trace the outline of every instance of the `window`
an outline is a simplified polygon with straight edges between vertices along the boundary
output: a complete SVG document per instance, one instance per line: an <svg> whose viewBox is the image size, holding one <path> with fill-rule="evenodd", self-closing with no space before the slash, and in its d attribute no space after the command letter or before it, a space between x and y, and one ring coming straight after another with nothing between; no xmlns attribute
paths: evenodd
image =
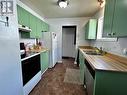
<svg viewBox="0 0 127 95"><path fill-rule="evenodd" d="M117 41L117 38L104 38L102 37L103 31L103 18L105 17L102 17L98 19L98 23L97 32L97 41Z"/></svg>

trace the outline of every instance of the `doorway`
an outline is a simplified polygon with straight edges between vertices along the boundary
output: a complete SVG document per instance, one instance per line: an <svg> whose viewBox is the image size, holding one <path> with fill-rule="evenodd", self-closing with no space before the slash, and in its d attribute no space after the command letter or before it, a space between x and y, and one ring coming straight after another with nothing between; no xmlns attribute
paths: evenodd
<svg viewBox="0 0 127 95"><path fill-rule="evenodd" d="M76 48L76 28L78 27L74 26L62 26L62 58L75 58Z"/></svg>

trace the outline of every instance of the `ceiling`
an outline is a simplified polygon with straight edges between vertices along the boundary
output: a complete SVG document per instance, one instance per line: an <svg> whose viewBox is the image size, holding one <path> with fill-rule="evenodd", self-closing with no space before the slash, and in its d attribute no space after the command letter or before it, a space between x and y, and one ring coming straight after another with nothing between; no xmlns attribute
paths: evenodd
<svg viewBox="0 0 127 95"><path fill-rule="evenodd" d="M99 5L97 1L99 0L69 0L69 4L67 8L63 9L65 8L61 8L57 5L57 1L59 0L20 0L20 1L28 6L40 15L45 17L46 18L66 18L81 17L90 17L94 15L99 9Z"/></svg>

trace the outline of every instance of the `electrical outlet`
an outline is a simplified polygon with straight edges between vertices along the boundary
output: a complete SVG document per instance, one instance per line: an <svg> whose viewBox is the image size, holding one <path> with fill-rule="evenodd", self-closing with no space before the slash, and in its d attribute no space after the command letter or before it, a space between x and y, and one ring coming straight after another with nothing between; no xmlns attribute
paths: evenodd
<svg viewBox="0 0 127 95"><path fill-rule="evenodd" d="M123 54L126 55L127 55L127 48L124 48L123 50Z"/></svg>

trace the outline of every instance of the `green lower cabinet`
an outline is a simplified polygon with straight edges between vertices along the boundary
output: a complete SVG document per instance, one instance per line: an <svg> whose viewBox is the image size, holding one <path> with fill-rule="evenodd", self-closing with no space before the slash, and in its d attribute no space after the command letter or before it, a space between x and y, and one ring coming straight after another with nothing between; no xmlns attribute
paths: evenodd
<svg viewBox="0 0 127 95"><path fill-rule="evenodd" d="M42 52L41 55L41 71L43 74L45 70L46 71L48 69L49 61L49 51L44 51L46 52Z"/></svg>
<svg viewBox="0 0 127 95"><path fill-rule="evenodd" d="M96 71L95 78L95 79L94 94L92 95L127 95L127 73L119 72L104 71Z"/></svg>
<svg viewBox="0 0 127 95"><path fill-rule="evenodd" d="M79 53L79 58L80 74L81 82L84 84L86 84L86 88L88 95L127 95L127 72L110 71L98 70L94 70L89 63L90 62L86 60L81 51Z"/></svg>
<svg viewBox="0 0 127 95"><path fill-rule="evenodd" d="M84 84L85 79L84 74L85 76L85 67L84 58L82 54L83 53L79 53L79 57L80 65L79 63L80 69L80 79L82 84Z"/></svg>

